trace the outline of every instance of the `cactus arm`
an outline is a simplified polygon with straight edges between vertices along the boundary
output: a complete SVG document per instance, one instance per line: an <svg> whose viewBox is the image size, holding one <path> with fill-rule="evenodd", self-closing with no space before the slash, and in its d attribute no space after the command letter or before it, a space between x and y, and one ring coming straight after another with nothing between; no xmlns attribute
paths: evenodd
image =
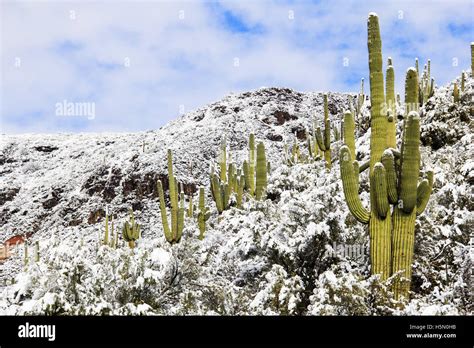
<svg viewBox="0 0 474 348"><path fill-rule="evenodd" d="M370 167L370 160L363 163L363 164L359 166L359 174L363 172Z"/></svg>
<svg viewBox="0 0 474 348"><path fill-rule="evenodd" d="M422 180L422 182L418 185L417 192L417 215L419 215L423 213L426 207L430 197L432 191L433 183L433 173L432 171L428 171L427 175L427 179Z"/></svg>
<svg viewBox="0 0 474 348"><path fill-rule="evenodd" d="M214 200L216 204L217 209L219 213L223 212L224 208L223 203L223 198L221 193L220 184L218 178L214 173L211 179L212 181L212 185L211 187L213 195Z"/></svg>
<svg viewBox="0 0 474 348"><path fill-rule="evenodd" d="M391 117L388 117L387 138L387 147L396 147L396 118L392 116L396 113L395 99L395 82L394 84L395 78L394 69L391 63L390 63L386 71L386 90L387 110L391 112Z"/></svg>
<svg viewBox="0 0 474 348"><path fill-rule="evenodd" d="M180 196L180 204L179 209L177 215L177 228L175 241L178 242L181 238L184 227L185 202L184 193L185 192L181 191Z"/></svg>
<svg viewBox="0 0 474 348"><path fill-rule="evenodd" d="M250 179L249 166L247 161L244 161L243 164L243 170L244 174L245 182L244 188L249 191L250 191Z"/></svg>
<svg viewBox="0 0 474 348"><path fill-rule="evenodd" d="M227 163L227 155L226 151L227 147L226 141L226 137L224 136L221 141L219 158L220 174L220 180L223 182L227 181L226 173Z"/></svg>
<svg viewBox="0 0 474 348"><path fill-rule="evenodd" d="M389 210L389 202L387 196L387 188L386 171L382 163L378 162L374 167L374 174L373 179L374 181L372 185L372 189L375 189L375 196L376 200L375 204L377 211L378 215L383 219L385 219Z"/></svg>
<svg viewBox="0 0 474 348"><path fill-rule="evenodd" d="M267 163L264 144L261 141L257 146L257 156L256 179L256 186L255 195L257 200L261 200L264 196L265 191L267 186Z"/></svg>
<svg viewBox="0 0 474 348"><path fill-rule="evenodd" d="M343 132L343 136L344 144L348 147L350 151L351 159L355 159L356 157L355 144L355 123L353 114L349 111L344 112Z"/></svg>
<svg viewBox="0 0 474 348"><path fill-rule="evenodd" d="M199 190L199 206L198 221L198 225L200 232L199 238L201 241L204 237L204 235L206 228L206 222L207 218L206 217L207 209L205 205L205 195L204 188L202 185Z"/></svg>
<svg viewBox="0 0 474 348"><path fill-rule="evenodd" d="M403 136L403 144L401 158L400 192L399 198L401 203L400 207L406 214L410 213L416 207L417 199L417 187L420 165L420 154L419 150L420 142L420 118L417 112L413 111L408 116L405 129L405 133Z"/></svg>
<svg viewBox="0 0 474 348"><path fill-rule="evenodd" d="M162 221L163 229L165 237L168 242L172 242L173 238L169 225L167 215L163 189L161 180L158 180L157 185L159 196L160 206L160 210Z"/></svg>
<svg viewBox="0 0 474 348"><path fill-rule="evenodd" d="M178 206L178 188L177 181L173 174L172 157L172 153L170 149L168 151L168 170L169 188L169 192L171 207L171 223L172 239L175 240L177 235L178 225L178 215L177 217L179 207Z"/></svg>
<svg viewBox="0 0 474 348"><path fill-rule="evenodd" d="M343 190L347 204L351 213L352 213L357 220L365 224L369 223L370 218L370 214L363 206L358 193L358 173L354 171L354 167L351 162L350 151L348 147L344 145L340 150L340 165L341 177L343 185Z"/></svg>
<svg viewBox="0 0 474 348"><path fill-rule="evenodd" d="M318 146L321 151L326 151L325 142L324 143L320 127L318 127L316 128L316 132L315 134Z"/></svg>
<svg viewBox="0 0 474 348"><path fill-rule="evenodd" d="M330 133L330 128L331 130L330 123L328 109L328 95L324 93L324 128L325 126L324 133L324 143L326 150L326 151L330 150L330 142L331 138Z"/></svg>
<svg viewBox="0 0 474 348"><path fill-rule="evenodd" d="M382 156L382 163L386 171L387 191L388 199L391 204L395 204L398 202L397 181L397 174L395 170L395 161L394 156L391 150L387 148L384 152Z"/></svg>
<svg viewBox="0 0 474 348"><path fill-rule="evenodd" d="M243 175L241 175L237 180L237 193L236 204L239 209L242 207L242 203L244 187L244 182L245 180Z"/></svg>
<svg viewBox="0 0 474 348"><path fill-rule="evenodd" d="M455 103L459 102L459 92L457 83L454 83L453 94L453 98Z"/></svg>
<svg viewBox="0 0 474 348"><path fill-rule="evenodd" d="M220 185L221 193L223 201L223 210L227 209L229 205L229 202L231 193L231 189L229 184L227 183L221 183Z"/></svg>

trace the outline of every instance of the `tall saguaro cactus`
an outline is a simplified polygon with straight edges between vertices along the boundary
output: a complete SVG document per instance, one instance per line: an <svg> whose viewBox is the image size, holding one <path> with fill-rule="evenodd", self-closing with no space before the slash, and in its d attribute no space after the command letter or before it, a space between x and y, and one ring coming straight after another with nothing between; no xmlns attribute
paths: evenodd
<svg viewBox="0 0 474 348"><path fill-rule="evenodd" d="M328 98L327 94L324 94L324 133L321 133L320 127L316 127L316 137L318 145L322 152L323 150L326 163L326 168L329 169L331 168L331 149L330 145L331 141L330 130L330 123L328 111Z"/></svg>
<svg viewBox="0 0 474 348"><path fill-rule="evenodd" d="M397 297L408 296L413 255L415 217L424 211L431 192L433 181L432 171L427 173L428 179L424 179L417 185L420 169L420 137L418 107L418 76L416 70L412 68L408 70L405 85L406 111L401 150L388 147L387 121L383 112L383 78L381 70L381 46L377 15L369 14L368 35L371 99L372 107L369 174L370 194L370 211L364 208L359 196L359 172L364 169L354 160L354 153L348 135L344 134L346 144L340 149L340 167L344 193L349 209L358 221L369 224L371 270L373 274L380 274L383 281L396 272L402 272L406 279L395 282L393 289ZM349 125L353 122L351 113L346 113L344 123ZM391 204L394 206L392 214ZM350 131L346 128L345 133Z"/></svg>
<svg viewBox="0 0 474 348"><path fill-rule="evenodd" d="M185 211L184 204L184 192L178 193L178 184L173 172L172 159L172 151L169 149L167 153L168 167L169 194L171 206L171 228L168 222L167 211L161 179L157 182L158 194L159 192L160 209L164 234L167 241L171 243L176 243L180 241L184 227L184 215Z"/></svg>

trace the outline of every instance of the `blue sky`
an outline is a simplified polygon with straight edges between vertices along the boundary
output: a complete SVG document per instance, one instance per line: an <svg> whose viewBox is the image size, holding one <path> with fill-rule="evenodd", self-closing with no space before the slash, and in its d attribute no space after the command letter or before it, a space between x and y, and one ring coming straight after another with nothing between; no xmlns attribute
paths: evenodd
<svg viewBox="0 0 474 348"><path fill-rule="evenodd" d="M267 0L189 1L39 1L5 1L1 3L0 20L1 24L0 133L133 131L155 129L186 112L220 99L228 93L273 86L292 88L299 91L358 91L360 78L368 79L366 20L369 12L376 12L380 19L384 58L392 56L395 67L397 90L403 96L403 73L414 64L414 58L419 56L421 65L430 57L432 74L438 85L444 85L470 67L470 42L474 41L473 28L474 8L471 0L429 1L424 0L383 1L273 1ZM94 104L94 117L58 115L57 105L64 102Z"/></svg>

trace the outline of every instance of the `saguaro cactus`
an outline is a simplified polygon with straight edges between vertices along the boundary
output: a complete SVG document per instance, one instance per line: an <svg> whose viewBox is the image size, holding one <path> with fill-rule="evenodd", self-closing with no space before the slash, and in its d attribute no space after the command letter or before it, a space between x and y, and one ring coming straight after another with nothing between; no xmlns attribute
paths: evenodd
<svg viewBox="0 0 474 348"><path fill-rule="evenodd" d="M453 99L455 103L458 103L459 101L459 91L457 83L454 83L453 92Z"/></svg>
<svg viewBox="0 0 474 348"><path fill-rule="evenodd" d="M428 202L431 193L433 182L433 172L427 171L427 178L418 183L418 179L420 171L420 119L418 113L418 94L419 88L416 70L412 68L407 71L405 84L406 118L404 126L401 151L391 148L385 149L380 159L373 165L373 174L370 178L371 202L370 214L363 206L358 195L358 177L359 167L357 161L351 162L352 157L350 147L346 145L341 148L341 175L346 200L352 214L360 221L369 225L371 251L372 273L380 273L383 279L390 275L401 272L404 279L395 280L393 290L397 298L401 296L408 297L409 292L414 245L415 216L423 212ZM393 222L393 231L389 228L383 223ZM387 245L386 234L391 242L391 246ZM390 204L395 205L391 214ZM376 134L372 128L372 138ZM349 112L347 118L352 117ZM375 139L371 139L371 146Z"/></svg>
<svg viewBox="0 0 474 348"><path fill-rule="evenodd" d="M130 215L130 221L125 222L122 230L123 238L128 242L129 246L132 250L135 246L135 241L139 239L140 235L140 225L135 222L133 211L132 209L129 209Z"/></svg>
<svg viewBox="0 0 474 348"><path fill-rule="evenodd" d="M199 238L201 241L204 237L205 232L206 228L206 222L209 218L210 217L210 213L208 208L205 204L205 193L204 188L205 187L201 186L199 192L199 204L198 209L199 207L198 218L198 225L200 232Z"/></svg>
<svg viewBox="0 0 474 348"><path fill-rule="evenodd" d="M369 224L370 250L371 265L373 274L380 274L382 279L387 279L390 274L391 268L391 217L387 210L388 209L386 187L383 183L385 179L385 170L378 164L387 145L387 118L384 113L385 103L383 83L382 58L380 32L377 14L371 13L368 19L368 43L370 78L371 122L370 154L369 171L370 199L370 212L364 208L358 195L359 181L359 165L351 155L351 151L347 145L340 148L340 166L344 192L348 206L352 214L362 223Z"/></svg>
<svg viewBox="0 0 474 348"><path fill-rule="evenodd" d="M255 193L255 168L256 164L255 143L255 137L254 133L250 133L249 138L249 153L248 170L248 174L246 178L247 182L248 190L249 193L252 197Z"/></svg>
<svg viewBox="0 0 474 348"><path fill-rule="evenodd" d="M327 94L324 94L324 134L321 133L321 129L317 126L316 133L316 137L318 145L321 151L323 151L326 162L326 168L331 169L331 151L330 144L331 140L330 131L330 122L328 112L328 98Z"/></svg>
<svg viewBox="0 0 474 348"><path fill-rule="evenodd" d="M178 184L173 172L172 161L172 153L169 149L167 154L168 158L168 171L169 193L171 208L171 228L168 223L167 210L164 197L163 186L161 180L157 181L157 186L159 195L161 216L164 233L166 240L171 243L176 243L180 241L184 225L184 214L185 210L184 205L184 193L181 189L181 194L178 194Z"/></svg>
<svg viewBox="0 0 474 348"><path fill-rule="evenodd" d="M256 200L261 200L264 196L267 185L267 163L264 144L261 141L257 146L257 155L256 178L256 183L255 196Z"/></svg>

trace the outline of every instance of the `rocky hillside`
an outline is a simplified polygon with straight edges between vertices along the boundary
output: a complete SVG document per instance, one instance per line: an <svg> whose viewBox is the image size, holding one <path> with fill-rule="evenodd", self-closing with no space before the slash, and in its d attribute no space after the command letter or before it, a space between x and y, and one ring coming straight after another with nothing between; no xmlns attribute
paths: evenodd
<svg viewBox="0 0 474 348"><path fill-rule="evenodd" d="M155 131L130 134L77 134L2 136L2 151L0 155L0 242L15 236L29 237L29 244L40 241L40 261L24 268L21 248L0 266L0 313L145 314L457 314L473 313L472 281L470 277L469 234L474 230L472 185L474 181L473 140L473 78L468 78L460 103L452 103L452 84L438 89L422 110L422 161L435 172L434 191L425 213L417 219L412 301L401 309L389 295L387 283L370 276L368 258L368 238L366 229L351 216L344 200L337 156L341 141L333 142L333 168L327 173L322 162L289 166L283 163L283 144L298 139L303 147L314 113L321 124L323 111L322 93L300 93L287 89L268 88L226 97L220 101L186 115ZM233 161L240 164L247 155L247 141L250 131L265 143L272 168L266 202L245 201L243 210L232 208L218 217L213 202L208 198L212 213L204 241L199 240L196 219L187 218L182 242L172 246L164 239L157 197L156 180L161 179L167 189L166 149L173 149L175 172L187 195L195 192L200 184L208 185L209 164L217 158L221 139L225 134ZM100 244L106 207L120 225L126 220L128 207L133 207L137 221L142 225L142 237L133 253L123 244L116 250ZM329 93L329 113L334 128L338 129L343 111L355 101L356 95ZM368 156L370 130L368 126L370 104L366 101L357 131L358 160ZM362 251L355 256L337 252L340 245L359 247ZM362 189L367 188L366 178L362 177ZM368 195L362 195L363 202L368 206ZM400 108L397 119L404 117Z"/></svg>

